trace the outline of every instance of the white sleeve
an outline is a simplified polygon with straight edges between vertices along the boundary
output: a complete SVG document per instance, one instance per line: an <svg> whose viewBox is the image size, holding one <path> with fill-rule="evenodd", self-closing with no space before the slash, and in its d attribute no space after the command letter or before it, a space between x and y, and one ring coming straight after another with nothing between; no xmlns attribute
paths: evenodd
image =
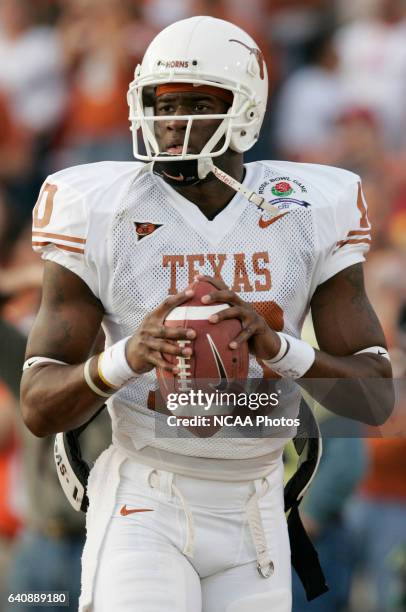
<svg viewBox="0 0 406 612"><path fill-rule="evenodd" d="M89 222L84 196L70 184L59 178L58 174L47 178L42 187L36 204L33 211L33 225L32 238L34 251L41 253L43 259L53 261L69 269L81 278L90 288L94 294L98 296L98 284L94 269L89 262L89 256L87 245Z"/></svg>
<svg viewBox="0 0 406 612"><path fill-rule="evenodd" d="M318 268L316 286L323 283L345 268L365 261L365 256L370 247L371 239L371 228L368 217L367 206L362 190L360 179L345 188L338 200L329 219L325 218L318 228L320 248L320 260L317 267Z"/></svg>

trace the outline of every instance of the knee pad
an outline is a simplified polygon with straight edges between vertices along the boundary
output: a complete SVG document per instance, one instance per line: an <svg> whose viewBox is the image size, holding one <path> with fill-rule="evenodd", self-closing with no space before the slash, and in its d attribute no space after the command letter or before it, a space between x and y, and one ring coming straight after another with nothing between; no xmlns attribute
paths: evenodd
<svg viewBox="0 0 406 612"><path fill-rule="evenodd" d="M226 608L226 612L251 612L255 609L255 612L291 612L292 606L292 599L291 592L285 589L276 589L275 591L269 592L265 592L248 596L233 602Z"/></svg>

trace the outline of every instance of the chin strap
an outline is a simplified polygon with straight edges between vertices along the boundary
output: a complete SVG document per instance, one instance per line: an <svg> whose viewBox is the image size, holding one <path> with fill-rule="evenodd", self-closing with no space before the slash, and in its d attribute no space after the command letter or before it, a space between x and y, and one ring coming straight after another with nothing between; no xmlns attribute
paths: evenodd
<svg viewBox="0 0 406 612"><path fill-rule="evenodd" d="M211 172L219 180L237 192L238 192L245 196L248 201L252 203L260 210L265 212L270 216L274 217L280 214L280 210L275 206L266 201L263 197L259 196L256 192L248 189L242 184L219 168L215 166L211 158L203 158L198 160L198 172L199 178L204 178Z"/></svg>
<svg viewBox="0 0 406 612"><path fill-rule="evenodd" d="M280 210L275 206L268 202L254 191L248 189L242 184L219 168L214 165L212 158L207 157L196 160L156 161L146 165L143 170L146 172L151 170L173 187L179 188L201 184L216 178L237 192L241 193L248 201L252 203L261 211L266 212L269 216L274 217L280 214Z"/></svg>

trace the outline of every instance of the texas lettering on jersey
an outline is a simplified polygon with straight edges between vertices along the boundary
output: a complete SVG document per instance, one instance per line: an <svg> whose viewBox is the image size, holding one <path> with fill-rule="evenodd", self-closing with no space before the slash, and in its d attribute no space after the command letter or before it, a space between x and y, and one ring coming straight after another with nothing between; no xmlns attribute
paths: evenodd
<svg viewBox="0 0 406 612"><path fill-rule="evenodd" d="M223 253L216 253L181 255L163 255L162 266L170 269L170 282L168 293L172 295L184 289L179 283L178 273L181 269L186 267L187 271L188 284L192 283L195 276L202 273L214 276L225 282L222 276L222 271L225 264L231 262L233 272L230 287L234 292L242 292L249 293L270 291L272 284L269 266L269 254L266 250L253 254L250 258L250 263L254 272L254 277L249 278L246 253L229 254Z"/></svg>

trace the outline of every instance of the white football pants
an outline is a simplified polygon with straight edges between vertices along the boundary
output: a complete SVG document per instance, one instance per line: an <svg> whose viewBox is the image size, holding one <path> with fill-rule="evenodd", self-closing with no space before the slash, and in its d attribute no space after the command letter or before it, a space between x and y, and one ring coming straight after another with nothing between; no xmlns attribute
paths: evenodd
<svg viewBox="0 0 406 612"><path fill-rule="evenodd" d="M101 550L94 588L93 612L291 612L291 572L289 539L283 506L283 462L277 462L268 478L253 482L237 483L203 480L181 476L147 467L127 459L121 467L115 510L108 527ZM258 563L263 574L270 576L264 578L257 569Z"/></svg>

